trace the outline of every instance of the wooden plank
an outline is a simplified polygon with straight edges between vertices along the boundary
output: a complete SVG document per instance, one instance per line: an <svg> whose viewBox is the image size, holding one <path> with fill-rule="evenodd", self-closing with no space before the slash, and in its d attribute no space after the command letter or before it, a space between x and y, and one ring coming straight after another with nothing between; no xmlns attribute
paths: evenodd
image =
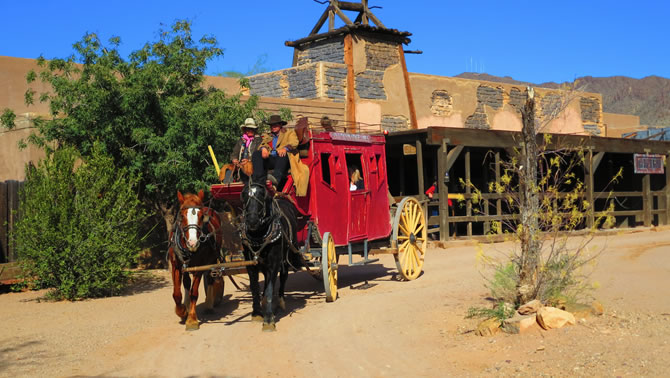
<svg viewBox="0 0 670 378"><path fill-rule="evenodd" d="M346 104L347 102L346 111L346 123L350 132L356 132L355 100L354 68L353 66L354 62L353 51L353 42L351 34L347 34L344 39L344 57L347 68L347 87Z"/></svg>
<svg viewBox="0 0 670 378"><path fill-rule="evenodd" d="M436 152L437 156L438 168L439 201L440 231L440 240L447 241L449 237L449 225L448 202L448 187L444 182L445 173L448 172L447 165L447 141L445 138L441 143L440 149Z"/></svg>
<svg viewBox="0 0 670 378"><path fill-rule="evenodd" d="M593 158L593 162L592 167L593 165L592 171L594 175L601 161L604 156L605 152L598 152Z"/></svg>
<svg viewBox="0 0 670 378"><path fill-rule="evenodd" d="M330 6L328 9L328 19L329 23L328 30L330 32L334 31L335 27L334 29L335 20L334 18L335 14L334 11Z"/></svg>
<svg viewBox="0 0 670 378"><path fill-rule="evenodd" d="M374 23L377 27L386 29L385 25L375 16L372 12L368 11L367 14L371 21L375 22Z"/></svg>
<svg viewBox="0 0 670 378"><path fill-rule="evenodd" d="M364 5L360 3L355 3L343 1L338 1L337 4L338 7L343 10L352 11L364 12L365 10Z"/></svg>
<svg viewBox="0 0 670 378"><path fill-rule="evenodd" d="M400 59L403 75L405 86L406 93L410 115L411 127L413 129L418 129L418 125L412 91L407 69L404 53L403 46L401 43L398 47L398 51Z"/></svg>
<svg viewBox="0 0 670 378"><path fill-rule="evenodd" d="M0 263L6 263L9 261L8 246L8 231L7 226L8 218L7 195L7 184L4 182L0 182Z"/></svg>

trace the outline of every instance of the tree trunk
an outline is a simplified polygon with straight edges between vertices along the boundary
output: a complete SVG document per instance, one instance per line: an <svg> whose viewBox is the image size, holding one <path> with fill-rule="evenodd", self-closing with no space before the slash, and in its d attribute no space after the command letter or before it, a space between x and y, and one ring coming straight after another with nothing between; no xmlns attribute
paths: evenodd
<svg viewBox="0 0 670 378"><path fill-rule="evenodd" d="M537 136L538 132L535 120L535 103L533 89L529 87L527 91L527 99L522 114L523 155L520 160L519 174L520 192L520 210L521 226L519 230L519 236L521 244L521 254L519 264L519 280L517 288L517 303L521 305L533 299L537 293L536 287L540 257L540 235L538 215L539 207L539 195L537 185L537 166L538 156Z"/></svg>

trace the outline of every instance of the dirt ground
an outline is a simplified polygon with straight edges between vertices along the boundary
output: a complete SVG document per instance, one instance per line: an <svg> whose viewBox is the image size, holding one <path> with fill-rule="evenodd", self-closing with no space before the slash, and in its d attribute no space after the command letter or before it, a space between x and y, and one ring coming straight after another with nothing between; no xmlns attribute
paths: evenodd
<svg viewBox="0 0 670 378"><path fill-rule="evenodd" d="M250 322L250 293L236 290L226 279L225 301L210 315L199 305L201 329L187 333L174 312L169 277L166 271L155 271L138 281L125 296L69 303L44 301L44 291L1 294L0 376L149 376L164 377L209 376L385 377L408 376L667 376L670 363L670 302L670 228L608 234L597 237L592 245L605 247L593 277L601 285L594 295L606 307L604 316L591 317L567 328L521 335L497 334L488 338L474 335L477 320L463 318L469 307L486 305L486 291L474 260L478 247L471 242L452 242L445 249L429 248L422 277L412 282L396 281L393 257L382 255L380 263L362 267L345 267L345 256L340 257L339 300L326 304L321 284L305 273L291 274L287 287L287 311L280 314L276 333L262 333L260 323ZM482 245L484 249L508 250L508 243Z"/></svg>

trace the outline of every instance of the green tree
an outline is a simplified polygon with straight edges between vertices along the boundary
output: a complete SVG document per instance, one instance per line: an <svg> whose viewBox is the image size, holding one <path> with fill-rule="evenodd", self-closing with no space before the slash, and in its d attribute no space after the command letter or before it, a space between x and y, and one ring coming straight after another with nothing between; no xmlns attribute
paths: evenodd
<svg viewBox="0 0 670 378"><path fill-rule="evenodd" d="M138 229L144 214L136 193L137 177L127 174L127 169L116 169L111 158L101 153L100 146L95 144L88 159L83 160L73 147L60 148L52 152L35 167L29 165L24 187L20 194L20 216L12 235L26 277L37 287L54 289L54 297L72 300L82 298L117 294L124 285L130 274L128 269L136 258L139 244Z"/></svg>
<svg viewBox="0 0 670 378"><path fill-rule="evenodd" d="M100 142L102 151L113 158L115 165L141 177L139 197L163 216L169 232L174 218L177 189L188 191L204 188L216 180L216 174L210 163L207 145L211 145L219 157L227 157L239 135L239 126L245 118L255 116L257 98L252 96L247 102L240 102L240 94L228 95L219 89L203 87L203 75L208 61L223 54L215 39L207 36L195 42L188 21L178 21L168 30L161 30L157 41L145 44L142 48L131 53L127 60L121 57L118 50L120 39L114 36L105 47L96 34L86 34L81 41L74 44L74 54L65 59L46 60L39 57L40 72L30 72L27 78L29 82L39 79L51 86L51 92L39 94L39 100L50 104L51 118L35 120L37 131L28 140L47 149L54 145L72 145L84 156L90 155L94 142ZM6 126L11 127L12 115L5 112L2 118ZM33 103L36 93L29 90L25 97L28 104Z"/></svg>

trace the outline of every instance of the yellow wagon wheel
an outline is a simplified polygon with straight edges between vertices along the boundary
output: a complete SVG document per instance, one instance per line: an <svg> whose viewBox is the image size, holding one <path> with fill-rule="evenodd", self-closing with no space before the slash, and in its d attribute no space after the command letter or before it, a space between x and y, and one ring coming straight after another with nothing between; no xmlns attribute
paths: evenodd
<svg viewBox="0 0 670 378"><path fill-rule="evenodd" d="M338 279L337 268L338 270L337 261L337 256L333 239L330 232L325 232L322 238L322 257L321 255L322 273L326 297L326 302L333 302L337 299Z"/></svg>
<svg viewBox="0 0 670 378"><path fill-rule="evenodd" d="M402 277L407 280L414 280L421 274L424 261L427 243L427 236L426 221L421 204L414 197L405 197L398 205L394 218L392 240L393 246L397 248L398 252L394 256L398 270Z"/></svg>

